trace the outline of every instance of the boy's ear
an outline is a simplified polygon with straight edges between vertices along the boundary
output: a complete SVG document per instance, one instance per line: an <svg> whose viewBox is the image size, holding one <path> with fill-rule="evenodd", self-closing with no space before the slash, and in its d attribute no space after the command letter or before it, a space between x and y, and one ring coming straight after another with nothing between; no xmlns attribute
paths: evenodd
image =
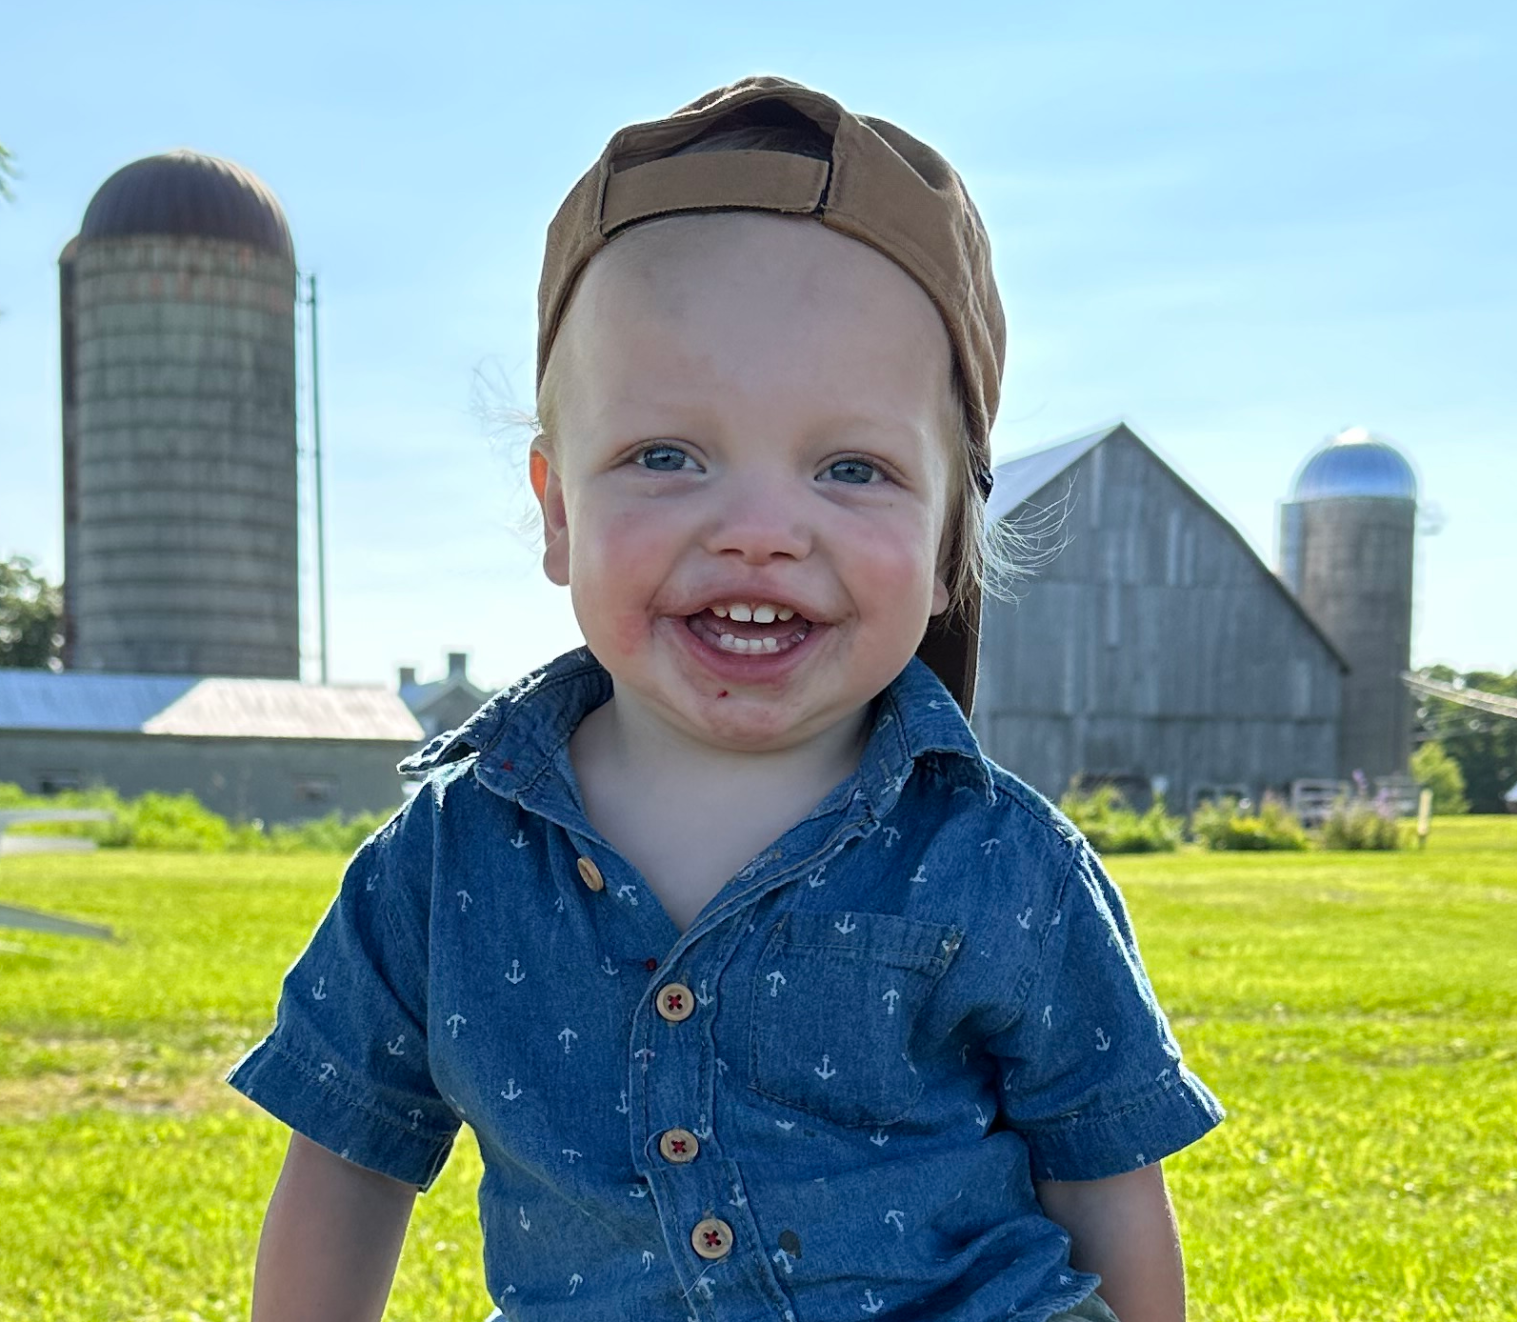
<svg viewBox="0 0 1517 1322"><path fill-rule="evenodd" d="M950 594L944 578L944 572L941 568L934 574L933 591L931 602L930 616L936 616L945 612L948 608L950 600Z"/></svg>
<svg viewBox="0 0 1517 1322"><path fill-rule="evenodd" d="M543 556L544 572L550 581L561 586L569 585L570 553L567 520L560 478L545 452L534 443L529 458L529 479L542 513L545 545Z"/></svg>

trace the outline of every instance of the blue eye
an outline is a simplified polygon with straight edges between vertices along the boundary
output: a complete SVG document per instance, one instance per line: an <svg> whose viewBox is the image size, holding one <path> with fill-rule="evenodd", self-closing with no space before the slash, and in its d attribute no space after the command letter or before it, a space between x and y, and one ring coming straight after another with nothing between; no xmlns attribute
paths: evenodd
<svg viewBox="0 0 1517 1322"><path fill-rule="evenodd" d="M844 459L831 464L827 471L834 480L851 484L867 484L875 480L879 475L879 471L873 464L861 459Z"/></svg>
<svg viewBox="0 0 1517 1322"><path fill-rule="evenodd" d="M690 463L689 456L677 447L669 445L652 445L639 452L634 461L650 471L661 472L680 471Z"/></svg>

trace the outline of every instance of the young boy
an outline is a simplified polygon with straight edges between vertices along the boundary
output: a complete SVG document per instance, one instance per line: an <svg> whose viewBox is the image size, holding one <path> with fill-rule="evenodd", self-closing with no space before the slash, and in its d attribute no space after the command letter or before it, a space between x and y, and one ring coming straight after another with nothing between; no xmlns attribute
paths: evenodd
<svg viewBox="0 0 1517 1322"><path fill-rule="evenodd" d="M539 415L530 476L544 516L546 574L568 587L588 645L522 681L405 765L432 773L416 798L357 855L311 944L286 977L276 1029L228 1078L296 1131L268 1213L255 1276L254 1322L380 1317L416 1191L431 1187L462 1121L474 1127L486 1167L480 1190L488 1290L504 1318L831 1322L1080 1318L1176 1322L1184 1313L1181 1253L1158 1161L1218 1123L1221 1108L1186 1068L1144 973L1120 897L1080 835L1041 798L982 756L965 722L974 682L984 504L1005 334L981 223L950 166L912 137L795 84L760 77L717 91L666 120L621 131L552 222L540 296Z"/></svg>

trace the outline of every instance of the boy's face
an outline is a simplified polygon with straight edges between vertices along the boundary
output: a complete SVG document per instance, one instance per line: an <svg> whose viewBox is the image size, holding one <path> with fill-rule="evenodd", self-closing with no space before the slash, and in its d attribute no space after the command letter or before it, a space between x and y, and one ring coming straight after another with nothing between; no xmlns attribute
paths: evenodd
<svg viewBox="0 0 1517 1322"><path fill-rule="evenodd" d="M742 212L654 221L619 237L588 266L557 340L545 389L547 442L534 448L531 476L544 513L547 576L568 587L589 648L614 678L615 693L689 739L731 750L764 751L795 747L853 717L901 671L920 641L930 617L948 606L939 559L956 445L949 338L927 294L886 256L809 220Z"/></svg>

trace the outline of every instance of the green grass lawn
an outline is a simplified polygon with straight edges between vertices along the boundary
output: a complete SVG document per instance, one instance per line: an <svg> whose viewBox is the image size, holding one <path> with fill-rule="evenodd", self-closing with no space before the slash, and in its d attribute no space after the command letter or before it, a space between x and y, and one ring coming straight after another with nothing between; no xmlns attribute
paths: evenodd
<svg viewBox="0 0 1517 1322"><path fill-rule="evenodd" d="M1113 859L1152 975L1192 1064L1229 1106L1229 1123L1166 1164L1185 1233L1193 1317L1205 1321L1511 1322L1517 1304L1517 819L1438 820L1428 850L1394 855L1337 854L1145 856ZM279 981L334 893L340 858L107 854L8 858L0 862L0 900L109 924L124 940L115 945L0 929L0 1322L210 1322L248 1316L257 1235L288 1132L219 1082L227 1067L268 1029ZM481 1161L466 1130L442 1179L418 1204L388 1312L392 1318L477 1322L488 1313L474 1200Z"/></svg>

